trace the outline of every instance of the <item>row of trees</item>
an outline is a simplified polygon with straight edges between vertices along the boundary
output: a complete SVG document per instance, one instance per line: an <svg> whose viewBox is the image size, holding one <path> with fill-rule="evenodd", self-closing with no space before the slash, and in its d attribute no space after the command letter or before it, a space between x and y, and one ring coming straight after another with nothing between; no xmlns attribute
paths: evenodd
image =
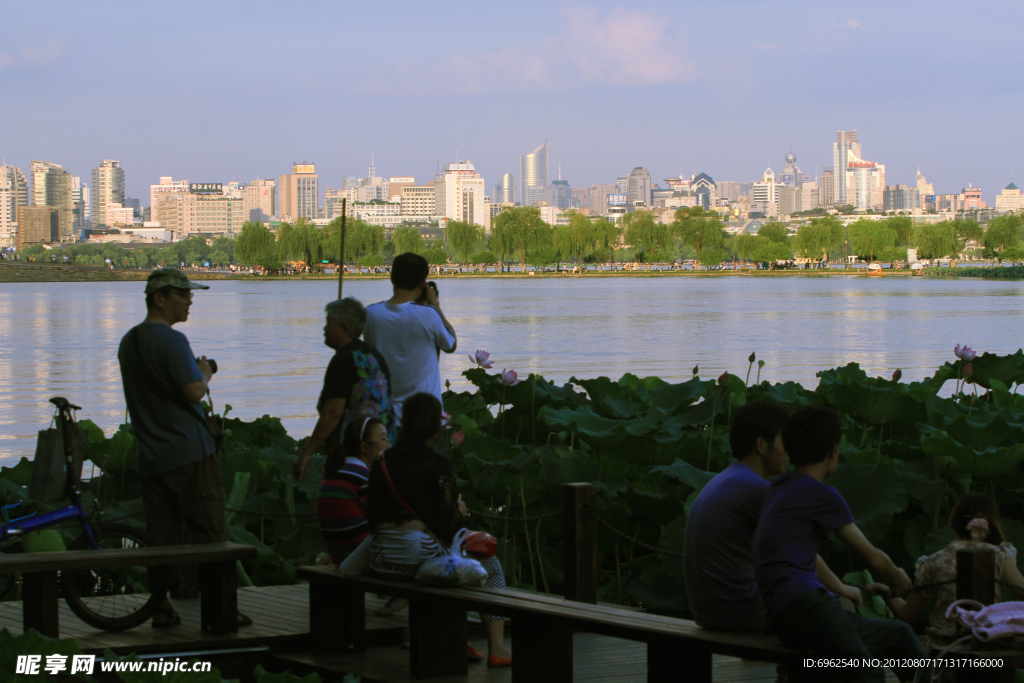
<svg viewBox="0 0 1024 683"><path fill-rule="evenodd" d="M121 243L109 242L97 245L87 243L64 246L59 252L49 252L41 245L33 245L23 250L23 257L33 256L42 261L48 256L55 256L63 262L63 257L68 257L68 262L80 265L105 265L108 259L114 267L153 268L159 265L176 266L183 262L187 264L202 264L209 263L214 266L226 266L235 261L235 240L224 237L215 238L210 246L204 238L193 237L189 239L165 245L144 245L126 249Z"/></svg>

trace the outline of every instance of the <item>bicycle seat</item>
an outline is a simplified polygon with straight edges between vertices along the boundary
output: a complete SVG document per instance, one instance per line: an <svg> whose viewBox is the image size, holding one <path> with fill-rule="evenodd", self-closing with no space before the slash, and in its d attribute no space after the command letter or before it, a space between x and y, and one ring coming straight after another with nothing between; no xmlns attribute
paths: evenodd
<svg viewBox="0 0 1024 683"><path fill-rule="evenodd" d="M82 410L80 407L69 403L66 398L60 397L54 397L49 400L50 402L60 409Z"/></svg>

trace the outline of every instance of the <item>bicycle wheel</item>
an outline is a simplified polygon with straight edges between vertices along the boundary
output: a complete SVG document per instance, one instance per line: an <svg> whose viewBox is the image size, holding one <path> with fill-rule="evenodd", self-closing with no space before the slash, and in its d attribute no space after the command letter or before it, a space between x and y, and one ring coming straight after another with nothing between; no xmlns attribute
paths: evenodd
<svg viewBox="0 0 1024 683"><path fill-rule="evenodd" d="M110 569L68 571L62 572L61 585L65 601L75 614L86 623L97 628L114 631L132 628L145 622L162 602L167 589L166 572L149 572L146 567L122 567ZM101 525L96 540L101 549L128 549L150 546L150 541L144 532L130 525L113 523ZM72 545L74 550L89 549L88 541L83 533Z"/></svg>

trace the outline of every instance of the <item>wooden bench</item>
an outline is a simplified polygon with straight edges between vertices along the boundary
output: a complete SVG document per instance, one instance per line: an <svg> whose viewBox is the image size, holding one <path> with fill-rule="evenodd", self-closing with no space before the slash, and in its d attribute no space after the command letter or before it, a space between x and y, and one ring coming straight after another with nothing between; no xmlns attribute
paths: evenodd
<svg viewBox="0 0 1024 683"><path fill-rule="evenodd" d="M233 543L179 545L124 549L83 550L0 555L0 574L23 573L23 629L35 628L39 633L54 638L59 638L58 606L59 596L58 571L86 570L144 566L157 568L156 571L166 571L167 565L198 563L201 595L201 620L203 629L220 634L237 634L237 584L236 561L257 558L256 547Z"/></svg>
<svg viewBox="0 0 1024 683"><path fill-rule="evenodd" d="M573 675L572 633L585 632L648 643L648 682L678 681L684 674L687 680L710 683L712 676L712 653L789 664L791 681L823 680L820 672L804 671L800 663L809 653L784 646L776 638L755 634L734 634L708 631L689 621L610 606L581 603L556 596L519 591L482 588L442 588L390 581L366 576L343 575L331 567L299 567L298 577L310 582L310 628L314 652L365 651L365 592L380 593L409 600L410 660L412 677L467 674L466 643L466 610L508 617L515 622L512 681L535 683L572 681Z"/></svg>

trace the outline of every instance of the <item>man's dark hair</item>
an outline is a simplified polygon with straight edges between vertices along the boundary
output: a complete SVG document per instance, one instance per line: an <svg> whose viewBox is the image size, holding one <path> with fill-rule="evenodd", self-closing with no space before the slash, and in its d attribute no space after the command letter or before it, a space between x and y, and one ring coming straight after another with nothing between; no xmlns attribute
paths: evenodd
<svg viewBox="0 0 1024 683"><path fill-rule="evenodd" d="M429 273L429 266L425 258L412 252L407 252L397 256L393 259L390 279L393 285L401 289L412 290L419 286L427 277Z"/></svg>
<svg viewBox="0 0 1024 683"><path fill-rule="evenodd" d="M729 439L733 457L737 459L745 458L754 451L759 437L767 441L770 450L776 436L781 432L789 413L786 407L774 401L760 400L745 404L736 411L730 428Z"/></svg>
<svg viewBox="0 0 1024 683"><path fill-rule="evenodd" d="M151 311L155 304L154 294L161 293L166 298L170 296L176 288L171 286L167 286L146 294L145 300L147 311Z"/></svg>
<svg viewBox="0 0 1024 683"><path fill-rule="evenodd" d="M823 407L805 406L792 415L786 422L782 431L783 443L791 462L797 466L813 465L824 460L841 439L842 433L842 421L840 416L834 409Z"/></svg>

